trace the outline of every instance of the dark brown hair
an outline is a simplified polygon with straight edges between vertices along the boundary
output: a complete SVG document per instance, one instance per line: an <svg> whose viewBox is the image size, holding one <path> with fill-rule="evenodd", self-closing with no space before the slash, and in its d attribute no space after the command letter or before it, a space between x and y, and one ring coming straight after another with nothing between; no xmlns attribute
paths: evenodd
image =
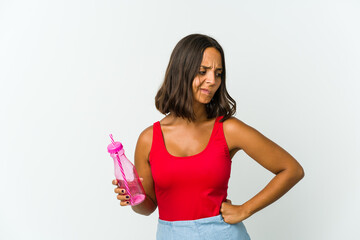
<svg viewBox="0 0 360 240"><path fill-rule="evenodd" d="M166 72L164 81L157 93L155 99L155 103L156 107L161 113L166 114L170 112L174 113L177 117L187 118L190 122L195 120L195 115L193 109L193 102L192 83L199 71L205 49L209 47L213 47L219 51L221 55L222 63L221 85L211 100L206 106L207 117L208 119L220 116L224 116L221 121L224 121L234 115L236 110L236 101L231 97L227 91L225 82L226 76L225 60L223 50L219 43L214 39L208 36L200 34L192 34L181 39L175 47L171 55L169 63Z"/></svg>

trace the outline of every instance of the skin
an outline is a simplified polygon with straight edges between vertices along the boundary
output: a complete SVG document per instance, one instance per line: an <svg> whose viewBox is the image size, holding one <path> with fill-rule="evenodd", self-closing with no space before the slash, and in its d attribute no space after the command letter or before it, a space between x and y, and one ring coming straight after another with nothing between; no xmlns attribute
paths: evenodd
<svg viewBox="0 0 360 240"><path fill-rule="evenodd" d="M271 181L256 195L241 205L235 205L228 199L222 203L220 211L225 221L230 224L234 224L242 221L274 202L282 196L304 177L304 171L300 164L287 152L255 129L234 117L232 117L223 123L224 134L227 142L231 158L241 149L262 166L273 173L275 175ZM202 151L208 143L215 120L206 118L205 104L209 103L221 83L221 72L222 62L220 53L214 48L207 48L204 52L202 61L199 73L194 80L192 86L194 99L193 106L196 117L195 122L189 122L181 118L174 117L171 113L160 121L166 147L168 152L175 156L189 156L194 155ZM158 207L154 190L154 185L149 162L149 155L152 142L152 125L141 133L138 140L135 152L135 165L139 175L142 179L143 186L147 196L144 202L131 208L136 212L145 215L149 215ZM124 189L118 187L114 189L121 206L125 206L129 205L128 199ZM117 186L117 181L113 179L113 184ZM209 92L200 90L206 88ZM186 142L181 140L186 138Z"/></svg>

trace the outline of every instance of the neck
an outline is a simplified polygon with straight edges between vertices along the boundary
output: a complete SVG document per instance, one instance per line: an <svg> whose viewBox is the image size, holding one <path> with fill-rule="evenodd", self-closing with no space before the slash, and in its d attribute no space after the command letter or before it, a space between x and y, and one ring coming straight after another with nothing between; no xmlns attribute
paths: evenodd
<svg viewBox="0 0 360 240"><path fill-rule="evenodd" d="M203 122L207 120L207 116L206 112L205 105L200 103L194 103L193 106L193 108L195 116L195 120L192 122L190 122L186 119L175 117L175 115L171 113L168 116L170 121L170 118L173 123L175 122L182 123L183 123L187 125L190 124L195 124Z"/></svg>
<svg viewBox="0 0 360 240"><path fill-rule="evenodd" d="M199 103L194 103L193 106L193 108L195 116L195 121L193 122L201 122L207 120L207 115L206 111L205 104Z"/></svg>

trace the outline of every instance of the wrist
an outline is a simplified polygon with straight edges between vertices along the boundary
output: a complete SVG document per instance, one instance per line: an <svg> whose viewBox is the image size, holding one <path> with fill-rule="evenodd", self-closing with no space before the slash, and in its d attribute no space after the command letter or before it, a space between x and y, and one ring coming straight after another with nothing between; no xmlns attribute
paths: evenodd
<svg viewBox="0 0 360 240"><path fill-rule="evenodd" d="M249 205L249 204L244 203L243 205L239 205L238 210L240 211L238 211L240 215L243 219L245 219L251 216L253 213Z"/></svg>

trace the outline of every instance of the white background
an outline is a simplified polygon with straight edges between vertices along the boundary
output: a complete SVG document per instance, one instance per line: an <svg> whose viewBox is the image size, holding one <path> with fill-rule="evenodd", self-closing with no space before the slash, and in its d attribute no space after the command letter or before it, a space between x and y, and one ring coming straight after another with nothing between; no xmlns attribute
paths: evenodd
<svg viewBox="0 0 360 240"><path fill-rule="evenodd" d="M0 239L155 239L158 211L147 217L136 214L128 207L120 207L111 183L113 176L113 163L105 148L110 142L108 134L113 132L115 139L123 142L128 157L132 160L137 138L143 129L162 118L154 104L154 97L162 82L171 51L181 38L192 33L202 33L214 37L225 49L228 91L237 102L237 118L252 126L290 152L305 168L305 178L280 200L244 221L252 239L288 240L321 239L359 239L360 185L359 164L360 156L359 97L360 63L359 2L355 0L249 1L130 1L119 0L87 1L76 0L48 1L19 1L1 0L0 5L0 194ZM234 157L228 197L236 204L242 204L263 188L273 176L241 151Z"/></svg>

